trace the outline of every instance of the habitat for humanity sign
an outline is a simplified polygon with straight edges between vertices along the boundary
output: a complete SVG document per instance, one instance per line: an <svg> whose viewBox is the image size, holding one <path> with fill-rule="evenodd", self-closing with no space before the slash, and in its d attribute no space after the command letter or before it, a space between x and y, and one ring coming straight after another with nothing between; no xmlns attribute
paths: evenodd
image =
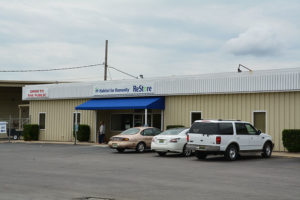
<svg viewBox="0 0 300 200"><path fill-rule="evenodd" d="M104 87L94 86L94 95L129 95L146 94L150 94L154 93L154 89L153 84L130 84L132 85L128 85L124 86L125 85L120 85L113 87Z"/></svg>
<svg viewBox="0 0 300 200"><path fill-rule="evenodd" d="M6 133L7 131L7 122L0 122L0 134Z"/></svg>

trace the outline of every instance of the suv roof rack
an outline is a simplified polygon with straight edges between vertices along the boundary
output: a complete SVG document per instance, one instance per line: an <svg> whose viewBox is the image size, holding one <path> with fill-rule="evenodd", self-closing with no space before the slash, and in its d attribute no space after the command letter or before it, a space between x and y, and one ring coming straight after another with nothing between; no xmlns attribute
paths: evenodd
<svg viewBox="0 0 300 200"><path fill-rule="evenodd" d="M240 121L242 120L229 119L218 119L218 121Z"/></svg>

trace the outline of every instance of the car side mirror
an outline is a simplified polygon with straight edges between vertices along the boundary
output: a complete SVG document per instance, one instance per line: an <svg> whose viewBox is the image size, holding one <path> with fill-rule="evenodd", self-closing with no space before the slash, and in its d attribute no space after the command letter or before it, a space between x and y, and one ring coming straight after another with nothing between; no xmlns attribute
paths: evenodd
<svg viewBox="0 0 300 200"><path fill-rule="evenodd" d="M260 135L262 133L261 130L258 130L257 133L257 135Z"/></svg>

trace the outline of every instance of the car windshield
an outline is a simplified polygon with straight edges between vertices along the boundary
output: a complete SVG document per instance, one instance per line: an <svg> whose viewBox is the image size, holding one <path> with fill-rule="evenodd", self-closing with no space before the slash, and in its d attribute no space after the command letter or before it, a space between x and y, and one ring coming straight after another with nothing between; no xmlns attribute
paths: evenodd
<svg viewBox="0 0 300 200"><path fill-rule="evenodd" d="M170 129L165 131L160 134L161 135L177 135L183 131L184 130L186 129L184 128L180 128L176 129Z"/></svg>
<svg viewBox="0 0 300 200"><path fill-rule="evenodd" d="M141 130L138 128L131 128L129 129L128 129L122 132L121 134L124 135L132 135L136 134Z"/></svg>

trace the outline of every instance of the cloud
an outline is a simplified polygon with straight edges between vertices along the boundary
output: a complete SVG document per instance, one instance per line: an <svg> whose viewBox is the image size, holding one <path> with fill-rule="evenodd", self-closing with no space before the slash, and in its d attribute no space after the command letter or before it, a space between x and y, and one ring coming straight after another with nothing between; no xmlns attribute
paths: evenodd
<svg viewBox="0 0 300 200"><path fill-rule="evenodd" d="M247 30L239 35L238 37L230 39L226 44L226 49L235 55L240 56L244 55L261 56L270 56L277 55L281 54L285 47L284 41L280 35L275 28L270 27L261 25L261 26L252 27Z"/></svg>
<svg viewBox="0 0 300 200"><path fill-rule="evenodd" d="M240 63L263 67L266 63L274 67L283 66L299 66L300 43L298 38L299 32L299 5L298 0L288 4L281 1L228 1L224 2L213 0L191 0L187 1L173 0L156 1L150 0L120 0L100 1L96 0L82 1L78 0L52 1L31 0L21 1L16 0L0 1L0 69L14 68L15 69L65 67L85 65L104 62L105 39L109 40L108 57L109 64L133 75L143 74L147 77L214 72L219 71L232 71ZM94 77L98 80L103 78L103 70L99 68L77 71L75 70L28 75L18 74L0 74L0 79L25 79L58 80ZM130 78L110 69L113 79L119 79Z"/></svg>

